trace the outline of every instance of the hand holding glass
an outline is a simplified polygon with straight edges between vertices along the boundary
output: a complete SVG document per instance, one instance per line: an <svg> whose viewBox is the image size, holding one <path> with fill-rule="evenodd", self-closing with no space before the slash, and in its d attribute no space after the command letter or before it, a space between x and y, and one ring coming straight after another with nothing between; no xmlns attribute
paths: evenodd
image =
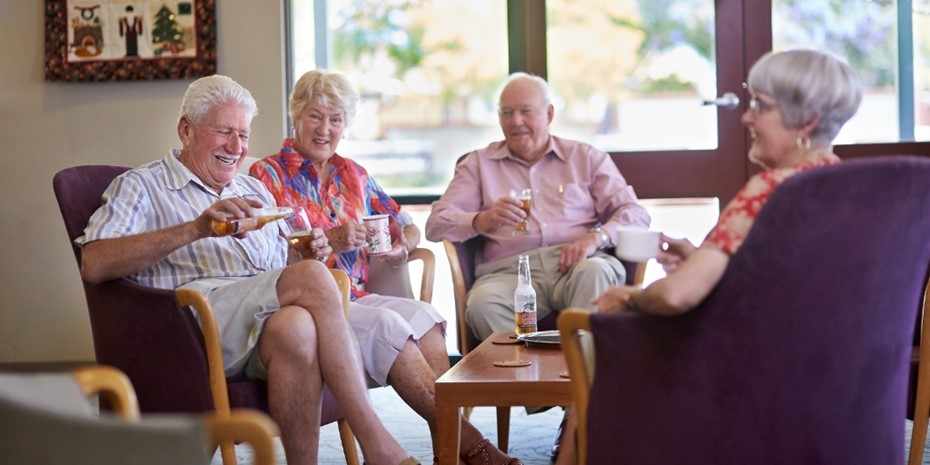
<svg viewBox="0 0 930 465"><path fill-rule="evenodd" d="M521 207L526 214L526 218L515 226L514 230L511 234L516 235L521 235L530 234L531 230L528 221L532 204L532 189L510 189L510 197L516 199L521 202Z"/></svg>
<svg viewBox="0 0 930 465"><path fill-rule="evenodd" d="M288 242L299 254L302 259L320 259L311 244L314 238L313 233L312 226L304 209L302 208L295 208L295 214L284 220L289 228L287 235Z"/></svg>

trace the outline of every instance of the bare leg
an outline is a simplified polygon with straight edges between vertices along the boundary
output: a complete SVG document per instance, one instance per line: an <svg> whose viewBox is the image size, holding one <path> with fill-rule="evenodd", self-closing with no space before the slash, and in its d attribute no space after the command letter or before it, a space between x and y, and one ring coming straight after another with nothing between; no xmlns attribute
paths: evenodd
<svg viewBox="0 0 930 465"><path fill-rule="evenodd" d="M280 309L266 321L259 344L259 355L268 372L269 403L272 416L279 425L287 463L297 465L315 465L318 460L319 432L321 409L322 381L317 355L317 335L312 317L302 308L290 306Z"/></svg>
<svg viewBox="0 0 930 465"><path fill-rule="evenodd" d="M577 463L577 444L576 440L577 428L577 419L573 409L568 409L568 415L564 431L562 436L561 447L555 465L573 465Z"/></svg>
<svg viewBox="0 0 930 465"><path fill-rule="evenodd" d="M376 415L371 404L364 379L360 351L353 332L345 316L339 292L327 268L319 262L306 260L286 268L279 279L276 288L281 306L293 305L306 309L313 317L317 329L319 362L323 379L330 386L339 405L356 435L367 463L379 465L392 465L400 462L407 457L400 445L390 434Z"/></svg>
<svg viewBox="0 0 930 465"><path fill-rule="evenodd" d="M418 343L419 349L428 364L434 372L436 379L450 369L450 364L446 345L446 341L442 331L441 326L437 324L421 337Z"/></svg>
<svg viewBox="0 0 930 465"><path fill-rule="evenodd" d="M437 376L420 351L418 347L412 340L408 340L405 344L391 368L388 374L388 381L403 400L428 423L432 440L434 456L438 455L438 448L435 399L435 380ZM461 451L466 452L471 450L485 438L467 419L461 418ZM498 452L500 457L506 457L504 453L489 445L488 448Z"/></svg>

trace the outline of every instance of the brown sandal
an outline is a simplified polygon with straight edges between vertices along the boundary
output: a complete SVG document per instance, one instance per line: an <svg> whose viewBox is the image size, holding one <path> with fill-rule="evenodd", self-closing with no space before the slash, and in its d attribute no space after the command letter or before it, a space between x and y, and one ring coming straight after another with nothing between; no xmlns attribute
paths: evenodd
<svg viewBox="0 0 930 465"><path fill-rule="evenodd" d="M476 446L466 453L461 456L467 465L523 465L523 462L517 458L508 456L492 445L488 439L482 439Z"/></svg>

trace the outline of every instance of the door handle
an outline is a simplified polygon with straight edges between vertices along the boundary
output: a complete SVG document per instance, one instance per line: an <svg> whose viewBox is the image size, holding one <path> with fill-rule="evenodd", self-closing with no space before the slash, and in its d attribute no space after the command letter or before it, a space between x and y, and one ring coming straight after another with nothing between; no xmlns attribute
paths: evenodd
<svg viewBox="0 0 930 465"><path fill-rule="evenodd" d="M721 96L714 100L702 100L702 105L706 106L709 105L715 105L724 109L728 110L732 110L736 109L739 105L740 101L739 97L735 94L731 92L726 92Z"/></svg>

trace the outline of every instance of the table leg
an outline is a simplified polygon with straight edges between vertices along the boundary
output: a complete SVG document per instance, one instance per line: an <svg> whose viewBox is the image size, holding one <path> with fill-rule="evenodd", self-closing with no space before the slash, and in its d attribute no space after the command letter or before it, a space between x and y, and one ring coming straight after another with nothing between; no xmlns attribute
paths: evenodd
<svg viewBox="0 0 930 465"><path fill-rule="evenodd" d="M439 465L457 465L458 461L460 446L460 430L461 426L459 408L455 407L437 406L436 414L439 444L439 455L438 459Z"/></svg>
<svg viewBox="0 0 930 465"><path fill-rule="evenodd" d="M511 407L509 406L500 406L496 408L497 414L498 448L505 453L508 453L509 441L509 430Z"/></svg>

